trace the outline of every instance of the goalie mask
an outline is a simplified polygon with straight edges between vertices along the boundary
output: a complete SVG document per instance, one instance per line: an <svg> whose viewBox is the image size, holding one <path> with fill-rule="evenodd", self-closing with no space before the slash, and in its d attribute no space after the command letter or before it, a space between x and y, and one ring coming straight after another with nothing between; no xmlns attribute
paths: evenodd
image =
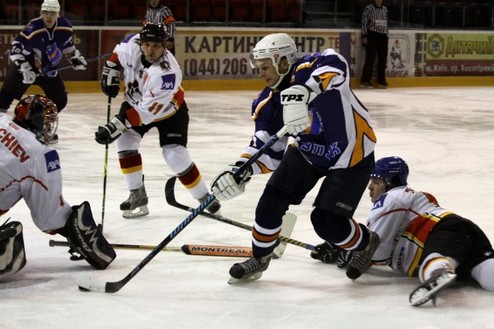
<svg viewBox="0 0 494 329"><path fill-rule="evenodd" d="M378 178L383 180L386 185L401 186L407 185L407 181L409 170L407 163L399 157L393 156L389 157L385 157L378 160L375 164L374 169L371 175L371 178Z"/></svg>
<svg viewBox="0 0 494 329"><path fill-rule="evenodd" d="M48 97L41 95L31 95L22 99L15 108L13 121L20 126L34 133L39 141L46 144L56 132L58 125L58 113L56 105Z"/></svg>
<svg viewBox="0 0 494 329"><path fill-rule="evenodd" d="M287 73L289 72L292 65L296 63L297 59L296 56L297 48L293 39L287 33L273 33L275 34L270 34L261 39L255 46L251 55L250 63L252 68L256 68L255 61L263 59L271 59L272 64L275 68L276 72L280 77L274 88L282 81L286 73L282 74L279 71L279 65L282 58L286 58L289 66Z"/></svg>

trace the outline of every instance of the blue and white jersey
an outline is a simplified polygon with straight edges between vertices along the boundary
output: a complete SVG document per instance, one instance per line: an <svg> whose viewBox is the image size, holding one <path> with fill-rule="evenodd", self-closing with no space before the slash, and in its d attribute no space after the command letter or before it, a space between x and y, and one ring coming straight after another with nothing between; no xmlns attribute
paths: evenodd
<svg viewBox="0 0 494 329"><path fill-rule="evenodd" d="M292 70L290 85L304 85L317 95L309 105L309 113L312 123L310 128L296 136L297 146L308 162L322 170L328 170L352 167L374 151L376 139L370 120L369 112L353 93L350 87L350 76L348 64L344 58L332 49L328 49L321 53L309 54L298 60ZM256 131L250 144L241 157L244 161L256 152L273 135L283 126L283 107L280 102L280 92L266 87L253 102L252 113ZM274 171L279 164L289 138L285 137L278 141L272 149L261 156L253 167L255 173L264 173Z"/></svg>
<svg viewBox="0 0 494 329"><path fill-rule="evenodd" d="M46 28L41 17L30 21L13 41L10 51L10 59L14 62L21 62L28 61L34 69L38 69L40 73L49 71L56 67L62 60L66 56L73 53L76 49L73 40L73 31L71 23L65 17L58 17L54 26L51 30ZM56 75L56 71L51 74Z"/></svg>

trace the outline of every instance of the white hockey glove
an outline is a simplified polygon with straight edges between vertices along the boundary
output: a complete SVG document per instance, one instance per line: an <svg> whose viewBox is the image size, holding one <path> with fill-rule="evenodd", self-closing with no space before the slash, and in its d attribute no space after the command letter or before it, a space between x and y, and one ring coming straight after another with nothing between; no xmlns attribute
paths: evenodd
<svg viewBox="0 0 494 329"><path fill-rule="evenodd" d="M99 126L97 131L95 133L95 140L100 144L109 144L116 140L119 137L130 127L130 123L121 115L116 115L104 126Z"/></svg>
<svg viewBox="0 0 494 329"><path fill-rule="evenodd" d="M315 98L316 94L311 92L307 87L300 85L295 85L282 91L281 94L281 104L284 106L283 111L283 117L284 123L287 127L287 132L292 135L296 135L301 132L310 127L311 123L308 111L308 104Z"/></svg>
<svg viewBox="0 0 494 329"><path fill-rule="evenodd" d="M239 165L228 165L222 173L218 174L211 184L211 189L217 199L222 200L228 200L237 196L241 194L245 191L245 186L248 181L250 181L250 177L252 174L252 168L247 169L236 181L233 175L240 167Z"/></svg>
<svg viewBox="0 0 494 329"><path fill-rule="evenodd" d="M71 61L74 70L86 70L87 66L87 62L85 58L81 55L80 51L76 49L73 56L68 59Z"/></svg>
<svg viewBox="0 0 494 329"><path fill-rule="evenodd" d="M19 71L23 74L23 78L22 82L25 84L29 84L29 85L34 83L36 79L36 74L33 69L30 63L26 61L22 62L19 66Z"/></svg>
<svg viewBox="0 0 494 329"><path fill-rule="evenodd" d="M107 96L114 98L118 95L119 91L120 81L120 70L117 69L117 64L111 61L107 61L103 69L101 80L101 88L104 94Z"/></svg>

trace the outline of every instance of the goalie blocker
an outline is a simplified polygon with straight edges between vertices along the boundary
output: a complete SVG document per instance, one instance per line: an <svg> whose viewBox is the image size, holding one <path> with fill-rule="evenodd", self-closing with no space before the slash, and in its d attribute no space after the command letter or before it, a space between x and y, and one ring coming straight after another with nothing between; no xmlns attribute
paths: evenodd
<svg viewBox="0 0 494 329"><path fill-rule="evenodd" d="M73 249L80 254L80 257L75 256L70 259L77 260L83 258L91 265L97 269L103 270L116 258L116 254L113 248L106 239L101 232L94 221L89 203L85 200L81 205L72 207L72 212L67 221L66 225L61 229L57 230L58 233L66 237L72 249L68 252L73 252Z"/></svg>
<svg viewBox="0 0 494 329"><path fill-rule="evenodd" d="M12 276L24 267L26 263L25 251L24 246L22 230L22 223L13 220L12 222L6 223L0 226L0 280L5 277Z"/></svg>

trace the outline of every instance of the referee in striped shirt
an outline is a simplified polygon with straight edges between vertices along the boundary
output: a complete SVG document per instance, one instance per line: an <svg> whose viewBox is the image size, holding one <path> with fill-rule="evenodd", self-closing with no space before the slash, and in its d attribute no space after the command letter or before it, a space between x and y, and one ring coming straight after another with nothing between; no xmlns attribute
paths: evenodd
<svg viewBox="0 0 494 329"><path fill-rule="evenodd" d="M377 86L380 88L387 88L388 84L386 80L385 73L388 51L388 11L386 7L382 5L383 0L372 0L375 2L365 7L362 16L362 42L366 50L366 56L361 79L361 88L373 88L372 83L371 83L374 65L377 56Z"/></svg>
<svg viewBox="0 0 494 329"><path fill-rule="evenodd" d="M158 24L163 23L166 27L167 34L167 38L165 42L165 46L174 56L175 54L174 38L176 29L175 24L175 19L170 8L162 4L160 4L160 0L148 0L148 5L145 17L143 23L144 26L148 23Z"/></svg>

